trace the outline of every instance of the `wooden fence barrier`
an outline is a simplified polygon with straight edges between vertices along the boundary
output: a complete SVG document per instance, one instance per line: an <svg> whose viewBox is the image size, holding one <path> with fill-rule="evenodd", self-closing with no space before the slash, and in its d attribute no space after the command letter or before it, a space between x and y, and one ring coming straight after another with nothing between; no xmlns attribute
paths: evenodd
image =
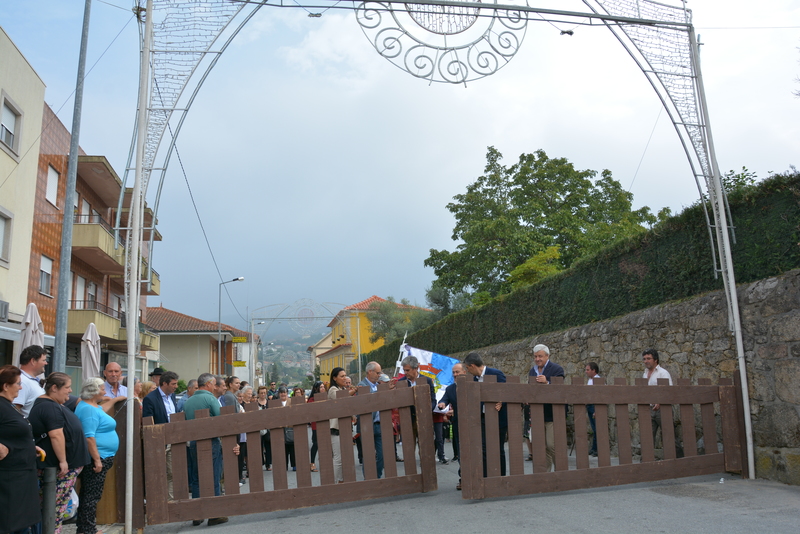
<svg viewBox="0 0 800 534"><path fill-rule="evenodd" d="M207 410L197 411L195 420L185 421L182 414L175 414L169 424L155 426L146 417L142 426L147 523L151 525L213 517L250 514L432 491L437 489L433 428L429 389L427 385L389 390L388 384L381 384L377 393L369 394L369 388L359 388L359 395L351 397L342 392L334 399L318 393L311 404L301 398L280 408L280 401L271 401L268 410L258 410L254 405L244 413L220 415L209 421ZM250 493L240 494L237 459L232 451L239 433L247 433ZM273 488L265 488L261 461L260 429L270 429L273 464ZM214 496L212 460L212 440L218 436L222 442L225 495ZM289 488L283 428L294 427L294 446L300 467L296 473L297 488ZM196 441L200 497L190 500L186 450L188 441ZM357 481L351 419L353 415L360 416L365 479ZM307 424L317 422L319 485L313 485L311 473L308 468L309 449ZM372 419L374 410L380 413L385 479L377 479ZM403 447L403 473L399 474L395 454L391 414L393 409L399 409ZM344 484L335 484L331 439L339 439L341 444ZM172 444L173 500L168 499L165 450L167 444ZM411 409L416 408L420 456L420 466L416 461ZM336 436L330 433L329 419L339 419L340 434Z"/></svg>
<svg viewBox="0 0 800 534"><path fill-rule="evenodd" d="M458 398L463 499L475 499L599 487L723 472L741 472L743 468L740 409L737 405L738 393L730 380L720 379L719 385L713 386L709 380L700 380L696 387L680 379L671 387L666 380L659 380L659 386L647 386L647 379L638 379L631 387L624 378L614 379L614 386L606 385L604 379L595 379L592 386L583 385L583 377L576 377L572 385L565 385L563 378L554 378L549 385L520 383L519 377L508 377L506 383L497 383L495 376L486 376L483 384L460 376L457 388ZM487 435L497 435L499 414L488 407L482 415L481 404L492 405L498 402L507 402L508 424L509 476L500 476L500 445L497 439L486 439L487 477L483 477L482 441L481 430L483 421ZM553 404L554 472L546 472L544 404ZM586 407L589 403L595 406L598 453L597 467L590 467ZM525 457L528 451L523 451L523 407L530 404L533 457L531 473L525 474ZM663 459L656 461L652 432L650 410L653 404L661 404ZM573 405L574 421L575 469L569 469L566 408ZM612 465L609 432L609 406L615 406L617 438L618 465ZM678 458L672 406L676 406L682 423L683 457ZM698 404L705 454L698 454L695 409ZM634 457L631 418L638 419L640 455ZM719 413L724 451L718 452L717 417Z"/></svg>

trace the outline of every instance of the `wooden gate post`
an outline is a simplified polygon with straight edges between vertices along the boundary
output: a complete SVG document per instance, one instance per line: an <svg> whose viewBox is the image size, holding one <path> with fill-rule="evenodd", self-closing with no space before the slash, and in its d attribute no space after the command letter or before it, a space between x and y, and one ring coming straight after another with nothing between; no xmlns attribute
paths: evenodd
<svg viewBox="0 0 800 534"><path fill-rule="evenodd" d="M461 460L463 499L484 499L484 486L482 458L480 383L473 381L471 377L459 376L457 380L457 386L459 429L459 438L460 442L459 453Z"/></svg>

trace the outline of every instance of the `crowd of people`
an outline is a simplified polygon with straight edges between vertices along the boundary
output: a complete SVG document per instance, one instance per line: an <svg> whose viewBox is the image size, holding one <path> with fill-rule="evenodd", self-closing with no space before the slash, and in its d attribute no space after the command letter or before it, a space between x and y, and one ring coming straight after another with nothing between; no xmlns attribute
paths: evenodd
<svg viewBox="0 0 800 534"><path fill-rule="evenodd" d="M56 470L56 534L61 533L62 521L75 481L81 480L77 521L77 534L96 534L96 507L103 493L105 478L120 444L111 412L118 401L127 399L127 386L118 362L107 363L102 377L86 379L77 397L73 395L70 375L54 372L39 382L47 363L47 352L43 347L33 346L23 349L18 366L0 366L0 509L14 510L18 513L0 515L0 533L31 533L42 520L41 497L45 468ZM306 399L305 390L298 386L290 390L286 384L254 387L235 376L225 378L205 372L188 383L186 394L179 403L175 396L179 375L156 367L146 382L134 380L134 392L144 417L152 417L155 424L168 423L172 414L184 411L186 421L194 419L196 411L208 409L210 417L219 416L221 407L230 406L243 413L252 402L259 409L269 409L271 400L279 400L282 407L298 402L315 402L317 395L357 395L358 389L342 367L332 369L329 383L315 381ZM410 355L402 360L403 378L388 378L378 362L368 362L360 386L376 392L381 382L389 382L390 389L428 384L433 415L435 453L441 465L459 459L457 382L448 386L437 404L432 379L420 373L418 359ZM550 360L550 349L544 345L535 345L529 377L530 383L550 384L553 377L564 377L564 368ZM503 372L486 366L478 353L472 352L452 368L453 379L470 374L474 381L482 382L486 376L495 376L498 383L507 381ZM340 418L329 420L335 483L343 483ZM494 408L498 413L498 436L500 455L500 475L506 476L505 450L508 422L505 403L496 403L493 407L483 406L482 411ZM672 379L669 373L660 367L658 352L652 348L643 352L644 376L652 386L661 378ZM371 414L377 477L382 478L384 466L380 412ZM547 471L551 470L555 459L552 405L544 405L544 412ZM189 488L193 498L200 497L196 442L189 442L187 449ZM247 466L247 434L240 434L232 451L239 459L239 485L243 485L255 466ZM214 495L222 494L222 447L220 438L212 439ZM260 431L261 466L270 472L273 461L269 429ZM283 429L287 468L298 470L292 426ZM316 423L311 424L310 471L317 472L316 459L319 449ZM361 443L361 418L353 417L354 439L360 463L364 464ZM525 411L523 434L529 447L528 460L532 460L530 410ZM396 448L400 434L398 409L392 412L392 424L396 461L401 461ZM601 375L598 364L590 361L584 366L589 385ZM661 426L660 406L651 406L653 439ZM171 446L165 448L169 495L172 500ZM452 431L453 458L449 460L443 451L448 425ZM481 421L484 477L486 473L486 432L482 414ZM594 406L586 406L591 426L595 432ZM418 438L415 407L411 413L414 440ZM208 518L209 526L228 522L228 517ZM597 456L597 441L594 435L590 454ZM195 519L194 525L202 524L206 519ZM679 458L683 454L676 437ZM290 402L291 397L304 399Z"/></svg>

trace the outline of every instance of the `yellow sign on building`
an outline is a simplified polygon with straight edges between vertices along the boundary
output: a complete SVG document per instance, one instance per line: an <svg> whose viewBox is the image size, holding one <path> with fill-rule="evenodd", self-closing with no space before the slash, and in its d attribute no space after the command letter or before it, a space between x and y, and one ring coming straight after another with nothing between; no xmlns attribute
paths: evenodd
<svg viewBox="0 0 800 534"><path fill-rule="evenodd" d="M242 361L233 361L232 364L233 367L246 367L246 362Z"/></svg>
<svg viewBox="0 0 800 534"><path fill-rule="evenodd" d="M233 337L232 338L232 342L235 343L247 343L247 337L245 336L235 336Z"/></svg>

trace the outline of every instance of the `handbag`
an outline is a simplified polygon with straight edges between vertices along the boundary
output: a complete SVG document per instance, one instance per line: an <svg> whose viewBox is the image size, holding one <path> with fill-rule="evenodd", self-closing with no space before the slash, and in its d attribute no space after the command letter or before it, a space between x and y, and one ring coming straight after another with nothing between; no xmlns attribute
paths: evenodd
<svg viewBox="0 0 800 534"><path fill-rule="evenodd" d="M294 428L292 427L287 427L285 428L284 429L284 437L285 443L289 444L293 444L294 442Z"/></svg>

